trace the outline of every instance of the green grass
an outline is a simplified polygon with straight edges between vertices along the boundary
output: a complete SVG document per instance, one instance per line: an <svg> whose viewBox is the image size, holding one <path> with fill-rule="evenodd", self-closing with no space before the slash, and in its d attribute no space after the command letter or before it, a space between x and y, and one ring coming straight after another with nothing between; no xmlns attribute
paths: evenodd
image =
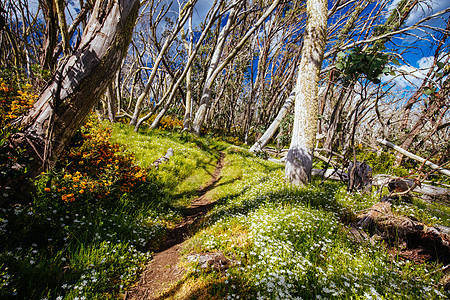
<svg viewBox="0 0 450 300"><path fill-rule="evenodd" d="M139 165L148 169L147 181L135 187L133 191L99 201L85 201L66 203L44 193L48 178L44 176L37 181L38 193L31 203L0 210L0 299L111 299L123 297L123 293L136 282L145 263L150 259L151 253L164 239L168 229L181 219L181 212L197 194L198 189L209 180L221 151L226 152L225 165L218 181L207 195L218 203L207 215L198 232L184 247L183 253L222 251L236 263L225 272L208 272L197 269L194 263L185 262L189 272L176 288L166 294L174 298L181 295L198 299L441 299L446 296L438 282L442 276L442 272L433 272L442 266L435 264L421 264L398 260L387 252L384 244L356 243L348 238L347 224L354 220L356 212L371 207L381 196L374 191L371 195L348 194L343 183L313 181L309 186L297 188L287 185L284 180L284 166L256 158L243 148L186 134L172 133L158 130L136 134L127 125L113 125L113 141L125 146L128 151L134 154ZM411 203L401 201L393 205L396 212L415 217L428 223L449 226L449 206L413 199ZM157 170L150 165L165 154L168 148L174 149L174 156Z"/></svg>
<svg viewBox="0 0 450 300"><path fill-rule="evenodd" d="M196 191L210 179L210 173L214 170L221 147L220 143L211 144L204 140L185 135L173 135L166 132L156 131L149 134L136 134L125 125L113 125L113 141L123 145L137 157L138 164L145 168L149 168L146 182L138 185L130 192L122 193L118 197L106 196L100 200L87 198L87 191L82 201L77 199L73 202L63 203L59 194L43 191L47 188L49 175L43 175L37 182L37 195L29 203L0 210L0 299L112 299L123 297L123 293L139 279L140 272L151 256L152 251L164 240L168 229L181 219L182 204L186 204L196 195ZM157 170L150 168L151 162L164 155L169 146L174 149L174 156ZM113 184L110 189L118 190Z"/></svg>
<svg viewBox="0 0 450 300"><path fill-rule="evenodd" d="M172 133L167 131L155 130L138 134L134 132L130 127L125 125L115 124L112 140L123 145L134 154L140 165L148 169L154 161L165 155L168 149L172 148L174 152L174 156L167 162L160 165L159 169L150 168L149 175L149 180L156 185L160 186L173 204L184 205L188 205L189 201L196 195L196 191L200 188L202 184L208 182L216 166L219 155L219 151L226 147L226 143L214 142L208 142L208 141L189 134Z"/></svg>
<svg viewBox="0 0 450 300"><path fill-rule="evenodd" d="M315 181L307 187L291 187L284 183L283 167L260 160L236 148L228 148L227 163L215 194L219 204L208 215L203 229L196 234L184 249L184 253L221 251L238 262L223 275L219 273L203 291L203 298L214 297L221 299L406 299L442 299L445 295L442 287L437 284L442 276L441 272L429 273L440 266L433 264L426 265L397 260L388 254L383 243L373 245L369 243L357 244L348 238L346 225L354 216L355 211L370 207L379 199L374 195L363 196L347 194L342 183L328 182L321 185ZM186 281L210 278L209 273L197 269L195 264L187 263L190 271ZM431 218L435 217L429 211L423 210Z"/></svg>

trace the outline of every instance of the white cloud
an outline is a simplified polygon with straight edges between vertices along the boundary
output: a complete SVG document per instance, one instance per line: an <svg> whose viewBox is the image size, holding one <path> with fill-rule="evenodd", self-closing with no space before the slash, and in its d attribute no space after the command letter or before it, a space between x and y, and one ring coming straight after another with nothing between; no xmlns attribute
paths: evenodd
<svg viewBox="0 0 450 300"><path fill-rule="evenodd" d="M426 17L450 7L450 0L424 0L420 1L410 14L406 22L407 26L415 24L416 22L425 17ZM388 8L388 11L391 12L395 8L396 8L398 4L401 0L394 0Z"/></svg>
<svg viewBox="0 0 450 300"><path fill-rule="evenodd" d="M397 74L394 76L390 75L382 77L382 81L385 82L391 81L395 84L394 88L398 90L411 89L417 89L422 83L434 62L434 56L429 56L420 58L416 63L417 67L412 66L408 65L402 65L393 69ZM439 60L443 62L445 57L450 53L442 52Z"/></svg>

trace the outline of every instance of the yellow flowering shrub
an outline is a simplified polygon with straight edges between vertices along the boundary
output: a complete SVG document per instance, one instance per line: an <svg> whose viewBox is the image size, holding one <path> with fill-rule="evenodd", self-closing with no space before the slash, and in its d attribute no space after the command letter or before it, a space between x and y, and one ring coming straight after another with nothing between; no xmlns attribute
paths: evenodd
<svg viewBox="0 0 450 300"><path fill-rule="evenodd" d="M27 112L37 98L31 85L26 82L26 79L7 70L1 70L0 73L0 189L4 190L0 194L0 198L8 198L15 199L9 191L5 188L4 184L13 180L22 177L25 170L18 170L12 167L17 163L24 163L28 158L22 154L23 150L18 148L11 149L7 147L9 137L20 129L18 125L13 125L16 118Z"/></svg>
<svg viewBox="0 0 450 300"><path fill-rule="evenodd" d="M171 131L184 128L183 127L183 121L178 118L175 116L163 116L160 121L157 128L162 129L167 131ZM154 120L156 116L157 115L152 115L149 119L149 123L151 124Z"/></svg>
<svg viewBox="0 0 450 300"><path fill-rule="evenodd" d="M16 82L12 80L8 80L4 77L0 77L0 122L1 138L6 138L9 134L11 130L11 122L18 117L26 112L33 104L37 97L37 95L33 92L31 84L26 83L24 84Z"/></svg>
<svg viewBox="0 0 450 300"><path fill-rule="evenodd" d="M43 191L48 194L58 198L64 202L73 202L79 200L87 200L87 201L104 199L108 196L119 196L124 193L131 192L134 187L139 184L146 181L147 172L134 163L134 155L125 152L116 144L110 144L111 128L103 126L95 118L91 118L81 129L79 133L73 140L73 144L66 149L59 161L57 168L51 176L51 185L47 184Z"/></svg>

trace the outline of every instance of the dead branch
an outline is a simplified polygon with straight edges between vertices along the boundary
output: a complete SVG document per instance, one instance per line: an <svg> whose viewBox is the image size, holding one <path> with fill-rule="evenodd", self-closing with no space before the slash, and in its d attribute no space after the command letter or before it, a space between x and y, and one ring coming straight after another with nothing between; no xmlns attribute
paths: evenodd
<svg viewBox="0 0 450 300"><path fill-rule="evenodd" d="M377 142L384 145L389 147L397 151L410 158L420 162L441 173L445 175L450 176L450 170L445 169L423 158L416 155L397 146L385 140L379 139L377 139Z"/></svg>
<svg viewBox="0 0 450 300"><path fill-rule="evenodd" d="M156 170L158 169L160 164L167 161L172 157L174 153L172 148L169 148L164 156L154 161L151 165L152 166L154 166Z"/></svg>

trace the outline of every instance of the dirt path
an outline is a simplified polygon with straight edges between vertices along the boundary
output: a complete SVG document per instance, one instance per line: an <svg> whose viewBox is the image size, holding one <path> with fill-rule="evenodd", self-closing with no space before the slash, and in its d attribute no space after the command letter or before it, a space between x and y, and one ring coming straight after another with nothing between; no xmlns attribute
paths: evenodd
<svg viewBox="0 0 450 300"><path fill-rule="evenodd" d="M205 194L213 188L219 179L220 173L224 165L224 159L225 155L221 151L219 160L213 173L210 181L202 188L198 192L198 197L192 201L191 206L185 211L183 220L174 227L169 234L167 239L154 254L153 258L147 266L142 275L139 284L126 293L124 299L131 300L158 299L163 292L182 278L185 270L178 266L179 258L179 253L182 247L182 243L194 233L191 231L192 227L200 221L202 217L214 206L215 202L211 202Z"/></svg>

